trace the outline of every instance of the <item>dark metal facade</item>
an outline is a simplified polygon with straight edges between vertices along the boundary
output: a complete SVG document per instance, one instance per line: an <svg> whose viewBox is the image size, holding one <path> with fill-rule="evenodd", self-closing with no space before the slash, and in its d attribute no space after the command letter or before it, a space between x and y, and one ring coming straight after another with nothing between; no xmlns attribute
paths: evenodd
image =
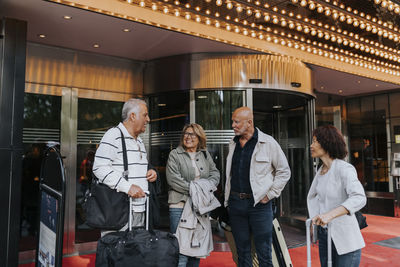
<svg viewBox="0 0 400 267"><path fill-rule="evenodd" d="M1 35L0 36L0 126L0 160L1 164L0 173L0 208L2 212L2 216L0 216L0 266L18 266L18 251L20 216L20 198L22 159L22 140L24 93L25 75L26 33L27 26L26 22L12 19L2 19L0 22Z"/></svg>

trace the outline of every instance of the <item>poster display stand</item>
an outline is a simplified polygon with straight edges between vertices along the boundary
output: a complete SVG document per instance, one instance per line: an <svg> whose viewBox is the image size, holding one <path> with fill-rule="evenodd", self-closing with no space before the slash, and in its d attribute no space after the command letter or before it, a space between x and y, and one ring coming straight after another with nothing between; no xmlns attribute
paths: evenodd
<svg viewBox="0 0 400 267"><path fill-rule="evenodd" d="M62 267L62 261L63 238L64 226L65 200L65 171L63 161L56 144L52 144L48 148L45 153L44 159L41 167L39 191L39 199L40 207L37 238L36 255L35 261L36 263L35 267Z"/></svg>

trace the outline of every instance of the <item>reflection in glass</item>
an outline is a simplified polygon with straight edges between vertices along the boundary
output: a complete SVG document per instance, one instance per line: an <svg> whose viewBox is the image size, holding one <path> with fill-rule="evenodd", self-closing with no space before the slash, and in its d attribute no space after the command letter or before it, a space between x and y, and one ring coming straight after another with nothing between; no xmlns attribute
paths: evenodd
<svg viewBox="0 0 400 267"><path fill-rule="evenodd" d="M234 110L239 107L244 106L244 97L245 91L241 90L237 90L235 91L204 91L196 92L195 96L196 100L196 122L202 126L206 130L231 130L231 116Z"/></svg>
<svg viewBox="0 0 400 267"><path fill-rule="evenodd" d="M117 125L121 120L121 115L123 102L119 102L78 98L78 120L77 143L77 154L76 193L75 242L77 243L93 241L97 241L100 237L99 230L92 229L86 225L86 215L82 205L83 203L86 190L88 190L92 180L92 168L94 159L94 155L98 145L105 132L109 129Z"/></svg>
<svg viewBox="0 0 400 267"><path fill-rule="evenodd" d="M24 102L23 141L24 151L22 165L21 200L20 251L30 250L35 248L36 244L35 237L36 237L37 225L39 182L40 169L47 142L60 142L61 104L61 97L55 96L37 94L25 93Z"/></svg>
<svg viewBox="0 0 400 267"><path fill-rule="evenodd" d="M370 191L389 192L389 171L387 151L387 132L386 132L389 114L388 105L389 100L387 95L381 96L371 96L348 99L345 106L349 107L347 115L348 126L349 144L350 149L349 154L350 161L356 168L359 180L363 184L365 191ZM351 108L355 106L359 108Z"/></svg>

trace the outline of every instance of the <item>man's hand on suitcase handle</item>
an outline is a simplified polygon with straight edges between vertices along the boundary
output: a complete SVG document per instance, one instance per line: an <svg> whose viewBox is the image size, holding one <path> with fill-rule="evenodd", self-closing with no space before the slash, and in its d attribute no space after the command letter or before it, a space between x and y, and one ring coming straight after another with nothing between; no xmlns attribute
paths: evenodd
<svg viewBox="0 0 400 267"><path fill-rule="evenodd" d="M128 195L133 198L140 198L145 197L145 193L139 186L132 184L128 192Z"/></svg>

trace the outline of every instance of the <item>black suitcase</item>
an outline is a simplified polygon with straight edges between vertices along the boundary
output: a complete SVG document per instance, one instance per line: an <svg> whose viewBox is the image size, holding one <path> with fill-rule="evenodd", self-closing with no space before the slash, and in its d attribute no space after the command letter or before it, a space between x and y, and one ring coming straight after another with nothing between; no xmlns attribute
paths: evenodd
<svg viewBox="0 0 400 267"><path fill-rule="evenodd" d="M179 253L179 245L175 236L170 233L157 230L149 229L149 197L146 193L146 229L140 228L131 229L131 215L129 219L129 231L113 232L104 236L98 241L96 255L95 267L123 267L127 266L150 267L175 267L178 265ZM130 205L130 214L132 214L131 209L132 205ZM130 198L130 204L132 203Z"/></svg>

